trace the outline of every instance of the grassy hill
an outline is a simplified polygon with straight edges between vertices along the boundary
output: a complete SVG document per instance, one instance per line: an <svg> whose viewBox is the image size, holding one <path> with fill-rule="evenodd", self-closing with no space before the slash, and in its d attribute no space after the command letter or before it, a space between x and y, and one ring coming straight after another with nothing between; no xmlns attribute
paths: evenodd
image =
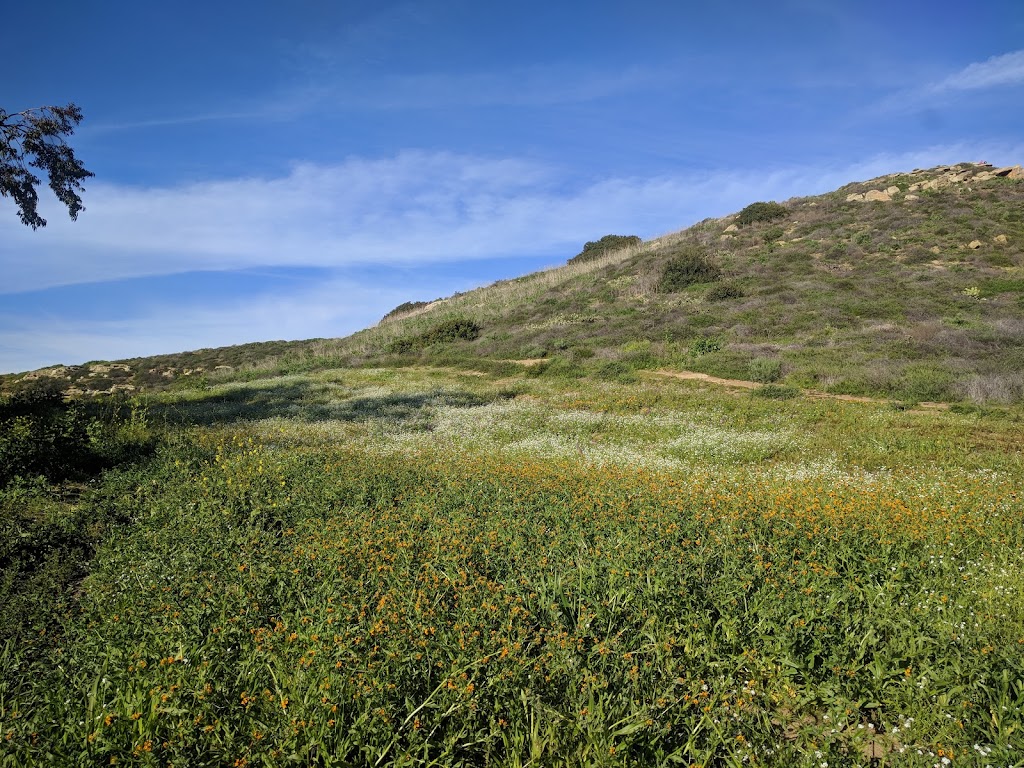
<svg viewBox="0 0 1024 768"><path fill-rule="evenodd" d="M646 244L602 237L565 266L423 305L404 305L375 327L345 339L254 345L38 372L0 399L0 765L469 766L852 766L1019 765L1024 749L1024 517L1024 411L1020 407L1022 180L966 165L874 180L818 197L752 205L737 213ZM110 388L128 396L64 398L69 386L81 394ZM707 383L700 371L744 380ZM926 404L933 397L980 401Z"/></svg>
<svg viewBox="0 0 1024 768"><path fill-rule="evenodd" d="M833 392L919 400L1011 402L1024 398L1024 176L1020 170L962 163L849 184L826 195L792 199L780 204L755 203L734 216L704 221L678 233L617 249L591 247L561 268L533 274L427 304L403 304L374 327L344 339L263 343L47 371L78 391L157 388L185 380L224 381L248 376L358 365L437 363L488 367L507 360L544 359L538 374L622 378L641 368L690 369L722 377L766 379ZM469 338L437 332L443 326L461 320L478 328ZM682 268L674 284L665 273ZM704 273L686 276L696 263Z"/></svg>

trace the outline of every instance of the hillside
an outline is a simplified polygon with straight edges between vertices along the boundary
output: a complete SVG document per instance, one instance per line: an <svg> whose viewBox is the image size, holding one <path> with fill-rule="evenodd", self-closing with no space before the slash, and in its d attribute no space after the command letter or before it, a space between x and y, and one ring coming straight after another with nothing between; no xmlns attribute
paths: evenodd
<svg viewBox="0 0 1024 768"><path fill-rule="evenodd" d="M637 368L667 368L844 393L912 400L1015 402L1024 396L1024 174L1018 166L997 169L985 164L963 163L855 182L823 195L795 198L778 205L756 203L732 216L706 220L678 233L611 251L585 252L561 268L528 275L427 304L405 304L374 327L344 339L264 343L37 372L28 376L54 378L73 393L154 388L342 366L393 364L442 364L492 369L516 360L541 360L534 374L629 379ZM451 334L444 328L461 322L465 330Z"/></svg>
<svg viewBox="0 0 1024 768"><path fill-rule="evenodd" d="M924 401L936 397L994 403L1020 400L1021 172L960 166L858 183L821 197L754 203L737 213L646 244L602 237L565 266L426 304L405 304L376 326L345 339L259 344L35 372L15 381L0 410L0 765L625 766L866 766L1019 765L1024 724L1024 517L1024 408ZM82 397L95 391L129 392L151 389L141 397Z"/></svg>

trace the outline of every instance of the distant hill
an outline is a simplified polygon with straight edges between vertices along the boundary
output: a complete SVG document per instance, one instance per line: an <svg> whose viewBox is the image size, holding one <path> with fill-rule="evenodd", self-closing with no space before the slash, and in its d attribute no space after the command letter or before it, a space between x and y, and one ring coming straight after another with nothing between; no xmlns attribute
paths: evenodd
<svg viewBox="0 0 1024 768"><path fill-rule="evenodd" d="M8 388L27 378L50 378L75 394L148 388L337 366L439 364L498 371L522 370L530 360L529 374L627 379L643 368L687 369L724 377L770 381L833 392L921 400L1021 401L1024 389L1024 170L963 163L851 183L830 193L778 202L758 201L732 216L706 220L677 233L641 243L627 236L606 236L563 266L425 304L416 301L397 308L374 327L342 339L254 344L37 372L5 379ZM625 247L597 248L603 242Z"/></svg>

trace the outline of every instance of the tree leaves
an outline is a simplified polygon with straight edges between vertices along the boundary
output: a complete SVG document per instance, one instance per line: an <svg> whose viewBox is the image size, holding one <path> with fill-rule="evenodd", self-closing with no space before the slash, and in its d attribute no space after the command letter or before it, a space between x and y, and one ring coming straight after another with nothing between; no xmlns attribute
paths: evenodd
<svg viewBox="0 0 1024 768"><path fill-rule="evenodd" d="M84 207L78 191L83 189L81 181L95 175L85 168L64 138L72 134L83 116L80 108L72 102L65 106L45 106L14 113L0 109L0 196L13 198L22 223L34 229L46 225L46 221L37 213L38 198L37 187L42 180L29 168L36 168L46 173L50 187L60 202L65 205L73 221Z"/></svg>

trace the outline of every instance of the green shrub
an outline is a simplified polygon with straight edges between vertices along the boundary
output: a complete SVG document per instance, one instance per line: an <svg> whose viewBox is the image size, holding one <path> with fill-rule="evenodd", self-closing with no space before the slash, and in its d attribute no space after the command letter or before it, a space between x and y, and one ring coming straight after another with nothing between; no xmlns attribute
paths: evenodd
<svg viewBox="0 0 1024 768"><path fill-rule="evenodd" d="M0 488L16 477L44 476L52 480L60 480L75 474L93 464L88 431L88 420L80 409L64 401L62 392L46 385L25 389L0 402Z"/></svg>
<svg viewBox="0 0 1024 768"><path fill-rule="evenodd" d="M44 477L51 482L85 478L115 465L129 463L151 452L155 445L155 436L148 423L146 410L137 403L114 397L81 403L65 402L57 381L35 382L13 394L0 399L0 490L16 478Z"/></svg>
<svg viewBox="0 0 1024 768"><path fill-rule="evenodd" d="M923 363L909 365L904 371L898 386L899 394L914 401L946 401L954 398L952 390L953 378L950 372L942 368Z"/></svg>
<svg viewBox="0 0 1024 768"><path fill-rule="evenodd" d="M742 209L738 215L736 223L740 226L745 226L757 222L767 222L786 217L789 213L788 209L784 206L775 202L755 202Z"/></svg>
<svg viewBox="0 0 1024 768"><path fill-rule="evenodd" d="M567 263L578 263L593 260L613 251L632 246L638 246L642 241L639 236L625 236L608 234L597 241L586 242L580 253L569 259Z"/></svg>
<svg viewBox="0 0 1024 768"><path fill-rule="evenodd" d="M733 283L729 282L721 282L711 287L705 295L705 300L710 301L722 301L734 298L740 298L744 296L743 290Z"/></svg>
<svg viewBox="0 0 1024 768"><path fill-rule="evenodd" d="M451 318L436 325L424 333L423 337L427 345L437 343L445 343L460 340L473 340L479 337L481 329L478 324L471 320L464 318Z"/></svg>
<svg viewBox="0 0 1024 768"><path fill-rule="evenodd" d="M430 328L418 334L397 339L387 345L386 351L396 354L405 354L418 351L435 344L451 343L460 340L474 340L479 337L481 329L475 321L465 318L454 317L441 321Z"/></svg>
<svg viewBox="0 0 1024 768"><path fill-rule="evenodd" d="M780 360L768 358L755 358L748 363L748 374L751 381L767 384L778 381L782 375L782 363Z"/></svg>
<svg viewBox="0 0 1024 768"><path fill-rule="evenodd" d="M770 244L781 239L784 235L785 231L783 227L776 225L767 229L763 234L763 240L766 244Z"/></svg>
<svg viewBox="0 0 1024 768"><path fill-rule="evenodd" d="M782 400L795 398L800 394L799 390L793 387L783 386L775 384L767 384L753 391L753 396L764 398Z"/></svg>
<svg viewBox="0 0 1024 768"><path fill-rule="evenodd" d="M607 361L596 367L593 373L595 378L606 381L612 381L620 383L635 383L638 378L633 368L626 362L620 360L618 361Z"/></svg>
<svg viewBox="0 0 1024 768"><path fill-rule="evenodd" d="M699 337L692 342L690 346L690 355L696 357L722 350L722 342L715 337Z"/></svg>
<svg viewBox="0 0 1024 768"><path fill-rule="evenodd" d="M669 259L664 268L657 286L658 292L669 293L678 292L693 284L709 283L717 281L721 275L721 270L708 256L702 249L687 249L675 255Z"/></svg>
<svg viewBox="0 0 1024 768"><path fill-rule="evenodd" d="M427 306L432 302L420 301L408 301L399 305L384 315L382 319L386 319L405 314L417 309Z"/></svg>
<svg viewBox="0 0 1024 768"><path fill-rule="evenodd" d="M535 378L541 377L561 379L576 379L583 378L586 372L582 366L577 362L558 357L554 357L541 363L527 367L525 372L528 377Z"/></svg>

